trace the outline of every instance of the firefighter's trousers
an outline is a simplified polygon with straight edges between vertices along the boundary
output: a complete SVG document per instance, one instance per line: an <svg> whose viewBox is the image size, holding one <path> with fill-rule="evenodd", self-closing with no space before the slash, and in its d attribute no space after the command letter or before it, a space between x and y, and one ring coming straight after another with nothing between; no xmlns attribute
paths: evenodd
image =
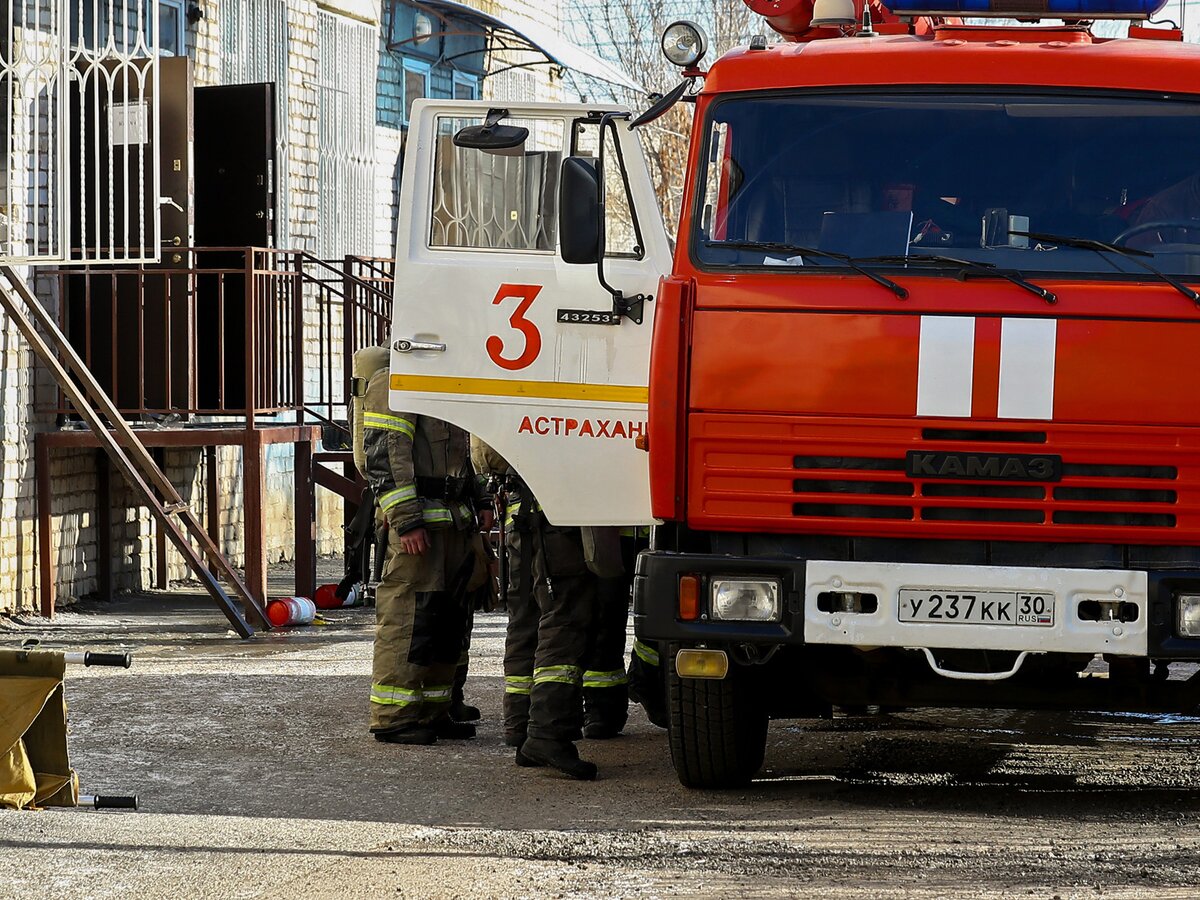
<svg viewBox="0 0 1200 900"><path fill-rule="evenodd" d="M583 677L583 697L586 723L594 723L619 730L626 724L628 713L628 681L624 663L632 578L631 574L598 580L598 620L594 646L587 660Z"/></svg>
<svg viewBox="0 0 1200 900"><path fill-rule="evenodd" d="M522 578L521 568L522 550L528 545L531 558L536 541L533 532L522 533L510 525L506 533L506 548L509 576L507 595L508 618L503 663L505 678L505 691L503 699L504 724L506 737L519 739L525 736L528 724L534 660L545 584L534 582L532 558L526 561L528 570Z"/></svg>
<svg viewBox="0 0 1200 900"><path fill-rule="evenodd" d="M382 579L376 591L376 618L370 724L371 732L384 732L435 721L448 713L455 675L462 656L468 617L465 586L473 559L468 531L448 528L427 530L431 546L424 555L405 554L400 548L398 536L390 533Z"/></svg>
<svg viewBox="0 0 1200 900"><path fill-rule="evenodd" d="M509 532L510 570L513 574L509 591L510 615L505 651L505 733L556 741L573 741L580 736L582 725L581 689L584 663L590 650L597 618L597 579L586 567L579 529L551 527L539 513L525 529L515 525Z"/></svg>
<svg viewBox="0 0 1200 900"><path fill-rule="evenodd" d="M469 597L465 611L467 617L464 631L463 644L453 683L452 702L457 703L465 702L465 684L468 676L471 639L473 631L475 614L474 606L470 603Z"/></svg>
<svg viewBox="0 0 1200 900"><path fill-rule="evenodd" d="M652 721L660 721L665 723L666 709L666 694L665 677L658 642L645 642L635 638L630 655L628 674L628 687L630 698L643 706Z"/></svg>

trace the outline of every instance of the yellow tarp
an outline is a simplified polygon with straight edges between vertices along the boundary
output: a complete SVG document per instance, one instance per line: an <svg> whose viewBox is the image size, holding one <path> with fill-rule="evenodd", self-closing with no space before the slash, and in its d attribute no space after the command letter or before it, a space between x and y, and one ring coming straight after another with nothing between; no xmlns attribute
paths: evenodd
<svg viewBox="0 0 1200 900"><path fill-rule="evenodd" d="M64 655L56 652L0 650L0 807L21 809L32 806L76 806L78 801L78 780L68 762L66 707L62 681L65 668Z"/></svg>

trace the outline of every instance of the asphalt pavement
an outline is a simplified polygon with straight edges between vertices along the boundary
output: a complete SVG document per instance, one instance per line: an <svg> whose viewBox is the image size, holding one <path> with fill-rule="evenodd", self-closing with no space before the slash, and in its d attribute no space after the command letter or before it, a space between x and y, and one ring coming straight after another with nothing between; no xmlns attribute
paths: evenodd
<svg viewBox="0 0 1200 900"><path fill-rule="evenodd" d="M598 781L585 784L514 765L500 728L502 615L478 617L468 695L485 713L477 739L415 748L378 744L365 732L373 623L370 609L327 612L328 624L238 640L203 599L174 594L143 597L0 626L0 645L13 646L32 636L62 648L133 650L132 670L71 669L67 685L73 759L86 793L138 793L142 809L135 813L64 810L0 813L0 898L327 898L890 897L1191 898L1200 896L1200 721L1184 717L941 711L772 723L765 768L751 788L734 792L694 791L680 787L671 768L666 737L634 707L624 737L579 745L601 767Z"/></svg>

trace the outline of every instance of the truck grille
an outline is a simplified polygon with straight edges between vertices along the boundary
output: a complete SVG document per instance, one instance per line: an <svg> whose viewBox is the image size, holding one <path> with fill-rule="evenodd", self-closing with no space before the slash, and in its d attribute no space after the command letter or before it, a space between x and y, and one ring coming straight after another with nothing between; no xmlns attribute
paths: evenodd
<svg viewBox="0 0 1200 900"><path fill-rule="evenodd" d="M793 481L794 493L808 495L838 495L836 501L824 502L801 501L794 503L793 514L799 517L914 519L929 521L1041 523L1135 527L1176 527L1176 518L1170 509L1178 500L1177 491L1127 486L1132 479L1172 482L1179 476L1175 467L1110 464L1064 464L1063 482L1052 485L1032 484L1002 484L973 481L907 479L903 458L868 457L799 456L794 458L794 468L804 474ZM875 478L838 478L845 473L881 473ZM912 502L875 502L870 498L912 498ZM1101 479L1114 479L1118 487L1097 486Z"/></svg>
<svg viewBox="0 0 1200 900"><path fill-rule="evenodd" d="M1136 529L1140 543L1183 543L1191 536L1180 533L1181 527L1200 539L1200 437L1182 439L1179 430L1065 426L1033 431L854 424L824 425L793 425L791 441L775 439L754 447L737 469L718 464L734 459L732 441L724 428L695 442L704 447L701 470L693 469L693 487L701 487L699 519L733 510L740 485L743 511L753 517L784 514L804 532L955 537L984 536L995 539L1135 541L1127 532ZM1044 454L1062 457L1062 478L1055 482L994 480L966 477L926 477L906 475L906 454L912 451L946 454ZM751 437L742 424L743 446L750 451ZM790 442L792 451L785 458L779 451ZM786 483L787 506L780 492ZM787 481L779 477L787 464Z"/></svg>

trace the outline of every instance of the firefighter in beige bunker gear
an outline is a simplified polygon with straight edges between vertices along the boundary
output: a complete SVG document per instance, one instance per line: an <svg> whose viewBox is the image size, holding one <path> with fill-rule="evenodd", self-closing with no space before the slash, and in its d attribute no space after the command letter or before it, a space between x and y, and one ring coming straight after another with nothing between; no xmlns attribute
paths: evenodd
<svg viewBox="0 0 1200 900"><path fill-rule="evenodd" d="M664 729L668 727L665 678L657 642L641 640L635 636L630 653L627 675L629 701L642 705L650 723ZM621 528L622 554L627 566L628 590L632 594L633 574L638 553L649 547L650 528L644 526Z"/></svg>
<svg viewBox="0 0 1200 900"><path fill-rule="evenodd" d="M483 442L472 437L472 457L478 471L499 478L505 486L506 504L504 522L509 575L508 595L509 617L504 656L505 689L504 710L506 744L516 747L516 764L528 767L548 766L581 781L596 777L596 765L580 759L574 742L581 736L583 663L590 651L598 614L597 578L587 567L580 528L551 526L532 493L507 462Z"/></svg>
<svg viewBox="0 0 1200 900"><path fill-rule="evenodd" d="M649 528L644 526L628 526L612 531L605 529L606 549L594 555L610 557L616 554L599 583L600 608L596 639L584 673L583 687L584 709L584 738L606 739L618 736L627 722L629 700L633 699L646 705L643 695L649 694L653 703L655 693L644 690L634 697L635 668L632 661L627 674L624 661L635 567L638 553L648 545ZM656 715L646 706L652 722ZM640 642L635 641L635 654Z"/></svg>
<svg viewBox="0 0 1200 900"><path fill-rule="evenodd" d="M388 400L389 374L386 364L367 380L361 408L361 436L365 473L379 504L378 517L387 524L386 557L376 595L377 619L370 704L370 730L378 740L391 743L432 744L439 738L473 738L475 726L455 721L449 716L457 671L461 665L468 623L467 591L477 557L473 550L477 510L483 526L490 527L490 505L470 467L468 435L463 430L431 417L391 411Z"/></svg>
<svg viewBox="0 0 1200 900"><path fill-rule="evenodd" d="M632 571L632 566L626 567L620 531L614 527L584 529L584 550L589 568L598 575L597 623L594 639L585 663L582 692L584 707L583 737L590 739L609 739L618 736L626 724L628 713L628 689L624 661Z"/></svg>

